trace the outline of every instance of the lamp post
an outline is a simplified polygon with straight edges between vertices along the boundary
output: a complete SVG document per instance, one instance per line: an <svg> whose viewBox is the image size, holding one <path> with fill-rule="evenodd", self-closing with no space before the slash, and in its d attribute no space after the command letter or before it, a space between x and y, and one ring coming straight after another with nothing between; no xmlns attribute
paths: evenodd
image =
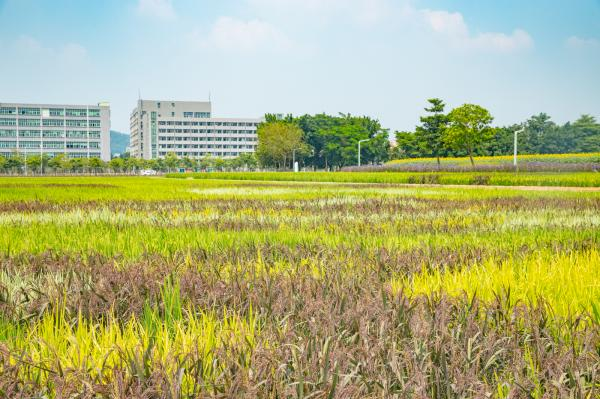
<svg viewBox="0 0 600 399"><path fill-rule="evenodd" d="M516 171L518 171L517 153L518 149L518 134L524 132L525 130L524 126L523 128L520 129L515 131L514 134L514 150L513 163Z"/></svg>
<svg viewBox="0 0 600 399"><path fill-rule="evenodd" d="M364 142L371 140L372 139L363 139L358 141L358 165L360 168L361 164L361 143Z"/></svg>
<svg viewBox="0 0 600 399"><path fill-rule="evenodd" d="M293 170L296 171L296 166L295 168L296 163L295 158L295 154L297 150L302 150L302 148L295 148L297 149L293 149Z"/></svg>

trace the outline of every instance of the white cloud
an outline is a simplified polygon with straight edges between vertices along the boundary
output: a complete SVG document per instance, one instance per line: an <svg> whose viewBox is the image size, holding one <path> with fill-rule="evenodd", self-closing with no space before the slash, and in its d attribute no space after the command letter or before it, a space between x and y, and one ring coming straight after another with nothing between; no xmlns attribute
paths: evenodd
<svg viewBox="0 0 600 399"><path fill-rule="evenodd" d="M247 0L250 5L263 10L274 11L288 15L297 16L300 14L308 14L319 19L331 19L350 18L356 22L363 25L371 25L380 21L388 15L391 8L391 4L390 0Z"/></svg>
<svg viewBox="0 0 600 399"><path fill-rule="evenodd" d="M453 13L441 10L420 10L425 21L434 32L442 36L454 46L459 48L503 52L512 52L529 49L534 46L534 41L528 33L521 29L515 29L511 34L507 34L499 32L484 32L475 35L471 34L462 14L458 12Z"/></svg>
<svg viewBox="0 0 600 399"><path fill-rule="evenodd" d="M207 36L204 37L196 31L193 35L194 39L197 40L202 47L214 48L225 51L237 51L250 52L260 50L281 50L289 49L291 45L290 40L280 31L272 25L266 22L257 19L246 21L230 17L220 17L215 23Z"/></svg>
<svg viewBox="0 0 600 399"><path fill-rule="evenodd" d="M568 48L575 49L600 49L600 40L593 38L581 38L577 36L572 36L566 39L565 44Z"/></svg>
<svg viewBox="0 0 600 399"><path fill-rule="evenodd" d="M173 19L177 16L173 8L171 0L138 0L137 11L142 15L154 17L162 19Z"/></svg>
<svg viewBox="0 0 600 399"><path fill-rule="evenodd" d="M87 51L85 47L76 43L68 43L57 48L45 47L39 41L32 37L24 35L18 38L15 44L17 51L24 55L38 58L42 58L67 65L83 65L87 60Z"/></svg>

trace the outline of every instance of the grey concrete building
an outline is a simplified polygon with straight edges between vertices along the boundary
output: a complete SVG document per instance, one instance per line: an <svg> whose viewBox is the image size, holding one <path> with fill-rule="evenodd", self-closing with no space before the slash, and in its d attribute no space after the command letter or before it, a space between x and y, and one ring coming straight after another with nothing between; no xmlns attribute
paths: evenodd
<svg viewBox="0 0 600 399"><path fill-rule="evenodd" d="M131 136L130 141L131 155L138 158L149 159L164 158L170 151L181 157L199 158L207 156L212 156L226 158L233 158L245 153L251 153L255 151L257 143L257 127L262 119L236 118L216 118L212 116L212 109L211 102L204 102L140 100L131 114L130 121Z"/></svg>
<svg viewBox="0 0 600 399"><path fill-rule="evenodd" d="M47 155L52 157L62 153L71 158L91 158L96 157L106 161L110 161L110 108L108 103L100 103L96 105L68 105L44 104L0 103L0 155L7 157L17 153L24 156L39 155Z"/></svg>

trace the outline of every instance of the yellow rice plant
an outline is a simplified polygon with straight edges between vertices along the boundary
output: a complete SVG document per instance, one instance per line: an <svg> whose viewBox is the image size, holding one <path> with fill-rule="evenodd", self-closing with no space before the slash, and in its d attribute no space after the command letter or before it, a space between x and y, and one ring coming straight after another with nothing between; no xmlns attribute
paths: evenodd
<svg viewBox="0 0 600 399"><path fill-rule="evenodd" d="M181 383L183 392L188 391L199 375L208 388L221 371L226 359L218 359L230 350L236 349L236 359L241 360L248 368L256 337L260 332L260 326L252 312L246 317L226 313L220 317L213 312L187 310L184 319L178 320L161 318L156 309L147 308L139 319L134 317L124 322L111 317L101 322L93 322L80 316L74 321L70 321L66 315L63 307L59 303L54 312L48 313L24 333L17 334L7 343L13 354L12 363L36 364L35 368L23 367L29 379L48 385L52 374L72 374L88 375L100 383L111 382L114 368L124 369L136 377L154 370L160 370L175 376L179 370L184 370ZM188 374L195 367L194 376Z"/></svg>
<svg viewBox="0 0 600 399"><path fill-rule="evenodd" d="M420 273L392 280L391 285L394 293L402 290L410 296L427 295L442 293L457 297L466 294L470 296L475 295L481 300L490 302L498 295L510 292L509 302L513 305L519 302L526 304L536 304L540 298L549 305L555 315L567 317L583 313L590 315L595 321L600 303L600 285L597 280L600 273L600 253L596 250L566 254L539 253L522 259L511 259L500 262L492 258L487 260L481 264L456 270L444 271L440 269L426 270Z"/></svg>

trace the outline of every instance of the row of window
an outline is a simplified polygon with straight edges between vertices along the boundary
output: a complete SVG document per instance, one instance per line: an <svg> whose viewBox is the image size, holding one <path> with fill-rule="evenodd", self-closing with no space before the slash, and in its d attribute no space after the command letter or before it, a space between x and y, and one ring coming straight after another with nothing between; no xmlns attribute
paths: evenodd
<svg viewBox="0 0 600 399"><path fill-rule="evenodd" d="M159 133L177 133L200 134L222 134L226 135L239 134L245 134L256 135L256 131L246 130L228 130L206 129L159 129Z"/></svg>
<svg viewBox="0 0 600 399"><path fill-rule="evenodd" d="M251 150L255 148L254 146L250 145L223 145L219 144L215 145L193 145L171 144L161 144L159 149L219 149L247 149Z"/></svg>
<svg viewBox="0 0 600 399"><path fill-rule="evenodd" d="M174 153L180 157L194 157L192 158L209 156L218 157L237 157L245 152L205 152L203 151L199 152L195 152L179 151ZM159 153L159 156L164 157L171 152L163 151Z"/></svg>
<svg viewBox="0 0 600 399"><path fill-rule="evenodd" d="M100 158L101 154L98 152L91 152L87 153L83 152L70 152L66 154L68 158ZM51 158L56 156L60 154L65 154L64 150L63 152L43 152L44 156L47 156ZM10 158L16 154L13 152L8 152L0 152L0 156L6 158ZM42 155L38 152L34 152L28 151L26 154L29 157Z"/></svg>
<svg viewBox="0 0 600 399"><path fill-rule="evenodd" d="M46 119L18 119L18 126L33 127L41 127L39 126L48 127L85 127L98 128L102 126L100 120L89 120L89 125L87 120L68 120ZM17 119L13 118L0 118L0 126L17 126Z"/></svg>
<svg viewBox="0 0 600 399"><path fill-rule="evenodd" d="M184 112L183 114L184 118L210 118L211 116L210 112Z"/></svg>
<svg viewBox="0 0 600 399"><path fill-rule="evenodd" d="M255 142L259 140L255 137L247 137L241 138L235 137L231 138L225 137L216 137L212 136L204 137L188 137L166 136L159 136L159 141L215 141L219 142L223 141L230 142Z"/></svg>
<svg viewBox="0 0 600 399"><path fill-rule="evenodd" d="M48 116L87 117L85 116L94 117L100 117L100 109L83 109L47 108L49 109L43 108L19 107L0 107L0 115L14 115L37 116Z"/></svg>
<svg viewBox="0 0 600 399"><path fill-rule="evenodd" d="M17 143L17 141L0 141L0 148L13 148L30 149L35 148L39 149L41 145L42 148L55 149L65 149L63 148L72 149L100 149L100 142L89 142L89 146L87 142L74 142L52 141L46 141L42 142L38 141L21 141Z"/></svg>
<svg viewBox="0 0 600 399"><path fill-rule="evenodd" d="M90 131L88 135L88 131L71 130L67 131L61 130L19 130L17 133L17 130L0 130L0 137L23 137L33 137L56 138L76 138L80 139L83 138L96 139L100 139L101 135L100 131Z"/></svg>
<svg viewBox="0 0 600 399"><path fill-rule="evenodd" d="M250 127L254 127L258 126L258 123L248 122L199 122L193 121L195 122L173 121L158 121L159 125L166 126L229 126L238 127L236 126L243 127L243 126Z"/></svg>

